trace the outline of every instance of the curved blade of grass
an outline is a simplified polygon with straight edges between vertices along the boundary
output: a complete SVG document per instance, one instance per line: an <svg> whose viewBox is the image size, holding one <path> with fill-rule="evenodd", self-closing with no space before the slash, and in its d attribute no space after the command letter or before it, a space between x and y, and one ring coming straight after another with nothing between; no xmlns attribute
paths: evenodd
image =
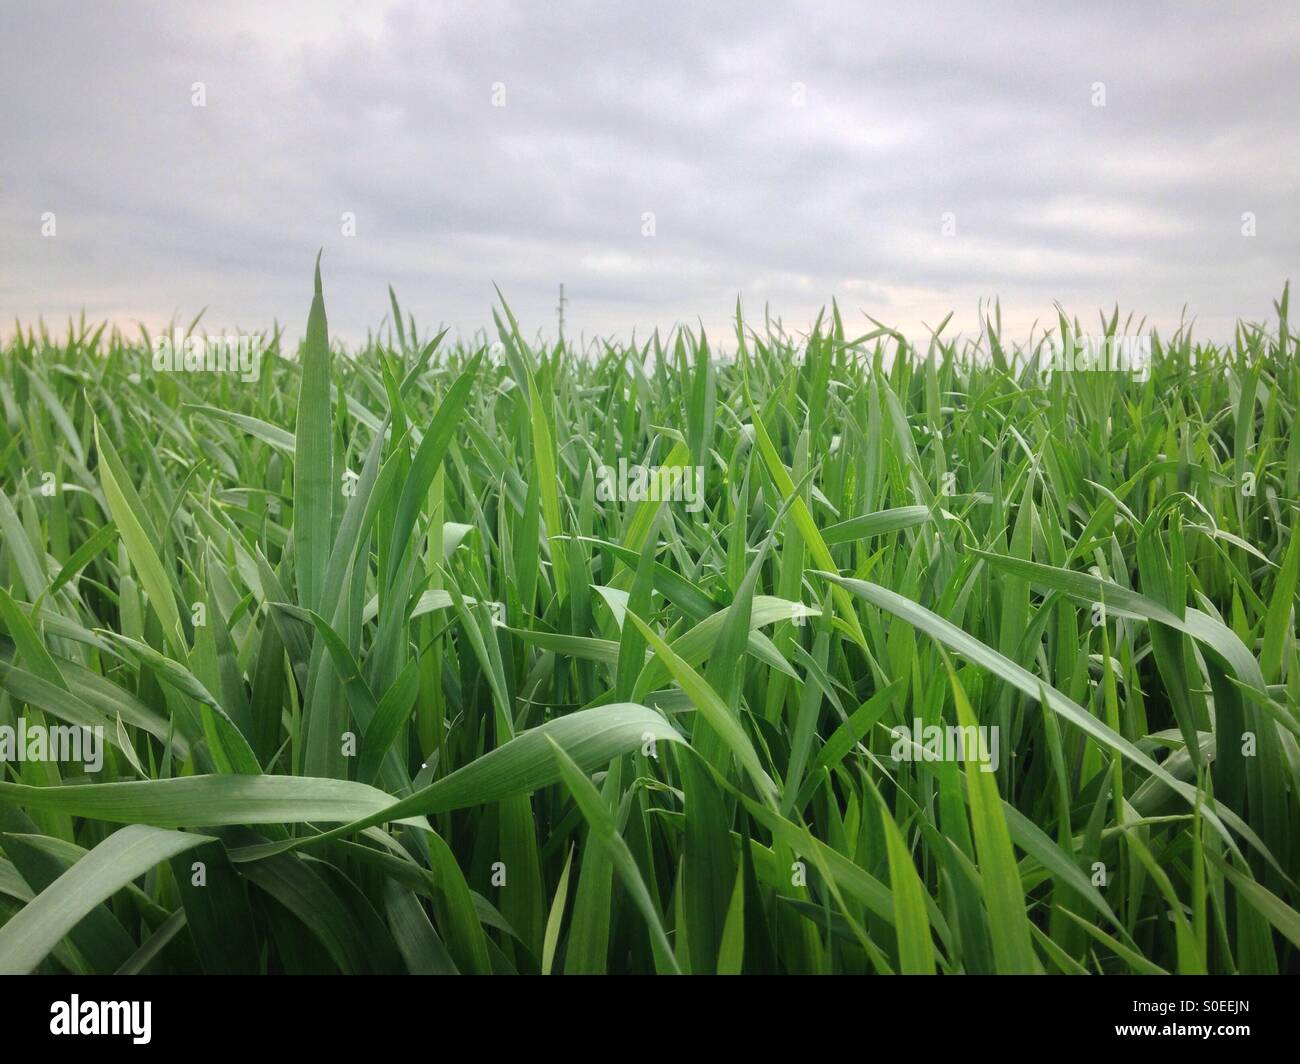
<svg viewBox="0 0 1300 1064"><path fill-rule="evenodd" d="M393 797L375 788L343 780L272 775L206 775L142 781L38 787L0 781L0 795L28 809L52 809L99 821L174 828L309 822L342 822L356 820L392 806Z"/></svg>
<svg viewBox="0 0 1300 1064"><path fill-rule="evenodd" d="M966 770L967 796L996 965L1000 973L1033 974L1042 970L1033 951L1023 887L993 774L983 771L984 765L977 760L978 750L966 749ZM944 654L944 661L953 695L959 724L969 735L977 734L978 722L952 664Z"/></svg>
<svg viewBox="0 0 1300 1064"><path fill-rule="evenodd" d="M728 749L750 776L758 792L769 806L775 807L777 788L759 760L756 750L737 719L715 691L642 620L629 610L627 616L639 629L657 656Z"/></svg>
<svg viewBox="0 0 1300 1064"><path fill-rule="evenodd" d="M131 825L112 834L38 895L0 929L0 974L25 974L33 970L65 935L94 907L158 864L186 850L213 841L210 837L164 830L142 825Z"/></svg>
<svg viewBox="0 0 1300 1064"><path fill-rule="evenodd" d="M911 505L874 512L831 525L821 530L823 541L828 546L864 539L916 526L931 520L930 510L925 506Z"/></svg>
<svg viewBox="0 0 1300 1064"><path fill-rule="evenodd" d="M96 445L100 455L98 470L101 484L111 513L120 533L130 559L140 577L146 596L161 621L167 642L179 660L186 660L186 646L173 586L153 545L159 539L152 530L147 531L143 505L131 484L119 457L96 419L94 429Z"/></svg>
<svg viewBox="0 0 1300 1064"><path fill-rule="evenodd" d="M296 438L293 433L255 417L237 412L200 404L188 404L185 409L228 423L243 432L266 443L281 453L291 457L296 454Z"/></svg>
<svg viewBox="0 0 1300 1064"><path fill-rule="evenodd" d="M389 564L385 584L392 588L421 508L426 501L429 488L453 437L476 378L481 358L476 358L464 370L441 401L413 459L398 501L390 536Z"/></svg>
<svg viewBox="0 0 1300 1064"><path fill-rule="evenodd" d="M761 455L772 479L785 502L793 499L791 515L816 564L827 570L833 570L837 567L804 499L797 494L794 482L776 450L763 424L760 413L751 405L753 427ZM836 587L833 591L837 606L850 635L857 644L865 650L867 644L851 600L842 587Z"/></svg>
<svg viewBox="0 0 1300 1064"><path fill-rule="evenodd" d="M1236 869L1216 853L1205 851L1210 860L1229 880L1245 900L1296 947L1300 949L1300 913L1286 903L1274 893Z"/></svg>
<svg viewBox="0 0 1300 1064"><path fill-rule="evenodd" d="M646 922L649 931L657 970L662 974L681 974L676 960L663 928L659 912L642 878L634 857L618 830L612 814L585 773L554 738L547 736L546 740L552 751L558 773L571 793L589 827L589 839L605 851L629 894Z"/></svg>
<svg viewBox="0 0 1300 1064"><path fill-rule="evenodd" d="M901 974L935 974L935 958L930 926L925 905L926 893L902 834L889 807L873 783L868 780L868 785L878 805L885 837L894 913L894 923L899 953L899 970Z"/></svg>
<svg viewBox="0 0 1300 1064"><path fill-rule="evenodd" d="M833 573L819 573L825 578L844 587L882 609L907 621L950 649L975 662L1035 700L1046 696L1048 707L1105 746L1126 757L1195 806L1199 797L1197 789L1177 779L1139 749L1054 688L959 628L915 602L873 583L843 577ZM1239 852L1227 825L1243 837L1281 873L1280 866L1250 827L1230 810L1220 806L1216 810L1204 809L1204 815L1234 852Z"/></svg>
<svg viewBox="0 0 1300 1064"><path fill-rule="evenodd" d="M556 887L546 925L541 962L541 971L543 975L551 974L568 895L568 887L573 858L574 848L570 847L558 882Z"/></svg>

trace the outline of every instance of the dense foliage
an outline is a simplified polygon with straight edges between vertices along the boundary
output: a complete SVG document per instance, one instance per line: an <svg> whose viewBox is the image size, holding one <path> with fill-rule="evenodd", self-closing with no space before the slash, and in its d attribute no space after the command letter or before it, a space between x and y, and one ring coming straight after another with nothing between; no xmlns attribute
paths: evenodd
<svg viewBox="0 0 1300 1064"><path fill-rule="evenodd" d="M429 341L394 302L390 327L356 353L330 350L319 278L306 338L292 358L270 337L255 380L157 362L155 339L71 326L65 338L21 327L0 353L0 726L103 728L103 764L10 758L0 768L0 972L1272 972L1298 969L1300 661L1296 643L1299 376L1282 296L1276 325L1242 326L1228 347L1145 333L1152 364L1144 374L1044 368L1046 346L1011 346L994 314L977 345L935 336L922 351L882 327L857 337L833 311L805 338L738 320L724 359L690 329L642 346L531 344L503 304L494 343ZM620 464L686 470L685 494L660 501ZM1050 339L1075 344L1085 330L1062 316ZM1100 320L1103 338L1129 335L1118 315Z"/></svg>

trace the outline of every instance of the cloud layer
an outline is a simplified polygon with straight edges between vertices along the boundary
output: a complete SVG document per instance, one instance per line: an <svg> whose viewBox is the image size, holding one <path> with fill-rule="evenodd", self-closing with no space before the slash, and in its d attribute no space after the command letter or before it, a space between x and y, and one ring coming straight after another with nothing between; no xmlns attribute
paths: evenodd
<svg viewBox="0 0 1300 1064"><path fill-rule="evenodd" d="M978 300L999 296L1011 330L1054 319L1054 300L1087 320L1114 303L1168 329L1186 308L1205 337L1226 337L1237 317L1262 321L1300 259L1296 188L1300 78L1291 5L1090 4L1075 11L1028 3L987 4L954 13L939 4L766 3L642 6L560 2L446 5L321 3L208 5L193 9L160 3L8 5L0 16L0 315L8 322L76 313L153 327L206 309L208 327L262 328L277 320L300 335L309 301L311 260L320 246L333 332L355 343L386 314L389 282L423 325L446 324L466 335L490 323L495 281L526 328L554 332L558 282L567 285L569 333L642 335L682 320L724 332L738 294L755 317L767 306L797 330L834 297L849 321L868 328L863 312L919 334L955 309L954 327L974 329ZM41 235L44 214L54 213L56 236Z"/></svg>

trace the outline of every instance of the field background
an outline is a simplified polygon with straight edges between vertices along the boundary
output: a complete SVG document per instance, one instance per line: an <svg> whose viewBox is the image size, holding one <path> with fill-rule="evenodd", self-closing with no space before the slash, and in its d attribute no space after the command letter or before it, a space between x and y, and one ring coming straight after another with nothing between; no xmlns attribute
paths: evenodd
<svg viewBox="0 0 1300 1064"><path fill-rule="evenodd" d="M351 355L330 350L319 273L305 341L290 353L273 341L259 377L154 372L149 341L78 324L58 336L20 326L0 355L0 721L101 726L110 747L102 773L43 762L0 766L0 972L1269 972L1296 971L1300 667L1296 644L1300 438L1293 430L1300 389L1285 293L1269 326L1241 326L1231 347L1200 346L1189 333L1153 337L1149 379L1085 371L1044 376L990 314L982 359L942 335L918 350L885 328L855 335L833 310L801 339L738 316L724 361L694 332L583 353L532 343L502 303L495 344L478 349L427 336L393 301L392 329ZM917 720L1000 728L999 769L890 758L893 726ZM704 509L596 499L595 469L619 462L704 467ZM1095 325L1060 319L1055 336L1126 335L1134 324L1104 314Z"/></svg>

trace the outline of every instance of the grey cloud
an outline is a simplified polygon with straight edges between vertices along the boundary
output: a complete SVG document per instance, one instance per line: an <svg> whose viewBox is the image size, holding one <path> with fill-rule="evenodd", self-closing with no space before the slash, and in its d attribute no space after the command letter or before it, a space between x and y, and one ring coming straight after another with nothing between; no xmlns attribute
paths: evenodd
<svg viewBox="0 0 1300 1064"><path fill-rule="evenodd" d="M76 313L158 323L208 307L210 325L303 328L314 250L322 246L332 329L354 342L386 314L388 282L426 325L442 321L467 334L489 324L495 281L528 328L552 328L557 283L565 281L574 331L638 333L698 319L723 333L738 292L754 314L767 302L792 325L807 323L830 298L917 332L955 308L957 327L974 329L977 299L1000 295L1009 327L1049 317L1054 299L1086 319L1115 301L1168 328L1187 304L1207 335L1227 336L1234 318L1263 319L1297 260L1295 34L1290 6L989 4L956 11L930 3L649 5L559 4L224 6L58 4L7 6L1 16L0 321ZM40 214L57 212L58 238L40 237ZM208 107L190 107L191 82L206 83ZM356 212L357 236L340 235L340 212ZM1241 237L1242 212L1257 214L1258 236ZM641 236L642 211L655 212L656 237ZM505 83L507 107L491 107L492 83ZM1091 106L1092 83L1105 83L1107 107ZM956 215L957 236L940 235L940 215ZM804 107L794 106L793 84L806 86Z"/></svg>

